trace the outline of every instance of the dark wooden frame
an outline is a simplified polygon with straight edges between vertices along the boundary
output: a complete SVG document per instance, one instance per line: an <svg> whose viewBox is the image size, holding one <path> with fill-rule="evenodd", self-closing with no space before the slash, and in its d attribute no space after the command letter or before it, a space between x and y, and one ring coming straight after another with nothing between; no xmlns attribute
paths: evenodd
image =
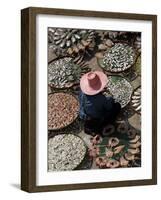
<svg viewBox="0 0 161 200"><path fill-rule="evenodd" d="M101 12L93 11L71 10L58 9L46 8L35 8L32 7L21 10L21 14L21 81L21 148L21 189L25 191L32 192L56 191L61 190L91 189L94 188L119 187L125 186L148 185L152 185L157 184L157 16L155 15L135 14L123 13ZM152 104L152 131L153 135L152 140L152 179L144 180L116 181L112 182L90 183L76 184L58 185L40 186L36 186L36 15L38 14L59 15L68 16L93 17L121 19L142 20L147 20L152 21L152 97L153 95Z"/></svg>

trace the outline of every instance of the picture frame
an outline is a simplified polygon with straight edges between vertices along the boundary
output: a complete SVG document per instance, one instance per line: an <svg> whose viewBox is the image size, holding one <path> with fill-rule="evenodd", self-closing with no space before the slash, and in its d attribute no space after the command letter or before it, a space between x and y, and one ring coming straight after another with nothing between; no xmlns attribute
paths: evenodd
<svg viewBox="0 0 161 200"><path fill-rule="evenodd" d="M155 15L112 12L89 11L81 10L73 10L49 8L30 7L21 10L21 189L28 192L37 192L56 191L67 190L90 189L103 188L132 186L149 185L153 185L157 184L157 16ZM151 143L148 144L151 146L151 165L150 170L151 174L151 178L145 178L138 179L136 178L128 180L128 179L112 181L98 181L88 182L84 180L79 183L66 183L56 184L44 184L38 185L37 182L38 175L37 162L38 157L37 152L39 148L37 141L38 134L37 127L37 99L38 91L37 84L38 75L37 61L36 57L41 55L37 55L37 48L40 48L38 44L37 26L42 22L37 20L37 16L45 16L49 18L54 15L64 19L68 17L77 18L89 18L89 20L98 19L104 21L111 19L119 22L119 20L131 21L135 21L136 25L139 21L144 22L151 23L151 62L150 64L151 68L146 69L151 71L150 77L152 78L150 87L152 92L150 104L152 106L151 121L152 125L150 130L146 130L152 133Z"/></svg>

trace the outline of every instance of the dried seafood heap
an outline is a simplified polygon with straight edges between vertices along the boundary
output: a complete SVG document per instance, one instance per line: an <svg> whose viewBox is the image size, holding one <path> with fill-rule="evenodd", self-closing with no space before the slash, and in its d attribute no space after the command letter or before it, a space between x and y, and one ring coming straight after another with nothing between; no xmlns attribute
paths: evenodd
<svg viewBox="0 0 161 200"><path fill-rule="evenodd" d="M137 134L139 134L138 130L137 130L133 127L130 125L129 126L129 122L126 120L124 120L116 123L118 123L118 125L116 130L118 134L123 136L125 140L133 139L135 138Z"/></svg>
<svg viewBox="0 0 161 200"><path fill-rule="evenodd" d="M136 135L134 139L130 140L128 144L124 141L119 139L116 137L105 138L101 139L100 136L96 135L91 141L91 147L89 150L89 154L95 161L96 165L100 168L113 168L124 167L139 166L141 165L137 163L138 159L140 163L140 147L141 145L140 140L140 136Z"/></svg>
<svg viewBox="0 0 161 200"><path fill-rule="evenodd" d="M78 115L79 107L79 103L78 101L73 95L61 92L57 92L59 93L54 93L49 95L48 98L48 129L51 130L57 130L65 127L72 123L77 117Z"/></svg>
<svg viewBox="0 0 161 200"><path fill-rule="evenodd" d="M134 49L128 45L124 43L116 43L110 50L105 53L102 62L103 60L103 64L102 66L106 71L115 72L119 72L124 71L129 68L133 65L135 61L135 57L136 57Z"/></svg>
<svg viewBox="0 0 161 200"><path fill-rule="evenodd" d="M85 53L86 51L93 50L94 46L94 44L95 32L92 30L66 29L68 28L62 29L64 28L49 28L48 33L48 38L49 48L52 48L55 53L57 56L74 55Z"/></svg>
<svg viewBox="0 0 161 200"><path fill-rule="evenodd" d="M135 48L137 49L141 49L141 36L137 36L135 41L134 44Z"/></svg>
<svg viewBox="0 0 161 200"><path fill-rule="evenodd" d="M133 91L133 89L130 83L125 79L119 76L110 76L108 77L109 81L107 87L107 91L106 93L105 91L105 96L107 92L107 96L108 95L111 94L115 100L115 101L120 103L122 108L124 107L130 102L132 93Z"/></svg>
<svg viewBox="0 0 161 200"><path fill-rule="evenodd" d="M101 40L108 39L112 40L114 42L124 41L128 41L128 42L130 41L137 36L141 36L137 33L137 34L134 32L117 31L104 31L100 30L102 31L97 31L97 33Z"/></svg>
<svg viewBox="0 0 161 200"><path fill-rule="evenodd" d="M86 154L86 148L85 144L83 140L77 136L72 134L61 134L55 136L48 141L48 170L51 171L57 171L72 170L76 168L81 163L84 158Z"/></svg>
<svg viewBox="0 0 161 200"><path fill-rule="evenodd" d="M108 34L109 38L113 40L122 39L120 38L124 39L127 39L128 37L128 32L118 31L110 31Z"/></svg>
<svg viewBox="0 0 161 200"><path fill-rule="evenodd" d="M134 92L132 96L132 101L131 99L132 106L136 112L138 112L140 115L141 111L141 87L138 87Z"/></svg>
<svg viewBox="0 0 161 200"><path fill-rule="evenodd" d="M73 59L69 57L66 57L59 59L49 64L48 69L48 79L49 85L50 85L55 88L65 88L70 87L76 82L80 79L82 71L80 66L75 64L72 60Z"/></svg>

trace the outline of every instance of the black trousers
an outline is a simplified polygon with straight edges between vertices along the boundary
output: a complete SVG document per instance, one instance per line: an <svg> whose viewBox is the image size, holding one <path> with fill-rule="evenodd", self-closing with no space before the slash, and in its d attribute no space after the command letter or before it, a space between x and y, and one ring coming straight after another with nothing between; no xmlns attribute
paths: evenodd
<svg viewBox="0 0 161 200"><path fill-rule="evenodd" d="M102 132L103 128L107 125L114 122L121 109L121 105L118 103L114 103L113 108L108 112L104 114L105 115L101 117L103 118L93 118L89 117L90 119L85 121L84 128L85 128L85 132L90 134L91 133L98 133L98 134Z"/></svg>

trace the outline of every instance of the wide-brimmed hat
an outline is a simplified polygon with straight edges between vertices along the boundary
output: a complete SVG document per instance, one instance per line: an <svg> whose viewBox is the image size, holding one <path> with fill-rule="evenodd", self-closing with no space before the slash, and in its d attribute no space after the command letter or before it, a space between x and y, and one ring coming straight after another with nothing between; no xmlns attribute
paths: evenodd
<svg viewBox="0 0 161 200"><path fill-rule="evenodd" d="M88 95L93 95L97 94L102 91L107 84L108 83L108 79L106 75L103 72L99 71L92 71L94 72L89 72L83 75L80 80L80 87L83 93L87 94Z"/></svg>

